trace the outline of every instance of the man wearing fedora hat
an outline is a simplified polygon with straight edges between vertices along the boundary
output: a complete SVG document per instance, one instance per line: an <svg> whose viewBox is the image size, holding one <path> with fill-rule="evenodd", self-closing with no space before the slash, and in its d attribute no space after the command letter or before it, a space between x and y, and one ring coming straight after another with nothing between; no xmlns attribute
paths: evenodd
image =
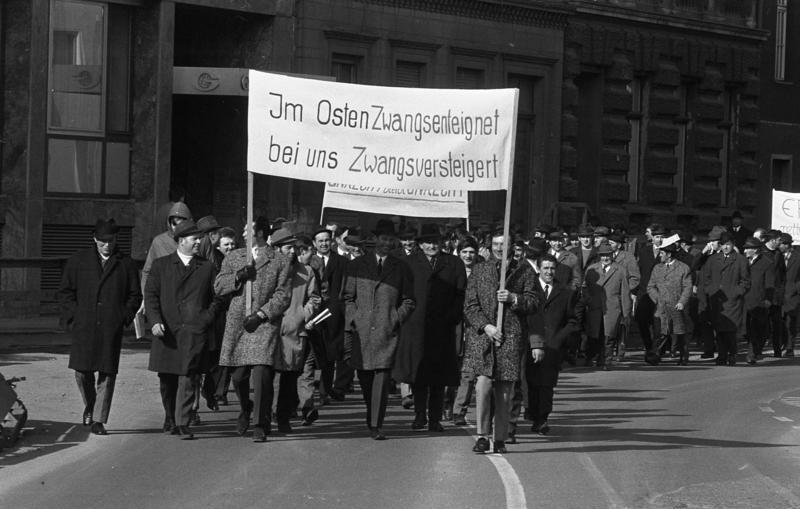
<svg viewBox="0 0 800 509"><path fill-rule="evenodd" d="M197 222L197 227L204 235L201 240L200 249L200 256L205 258L211 260L215 249L220 237L219 232L222 227L212 215L201 217Z"/></svg>
<svg viewBox="0 0 800 509"><path fill-rule="evenodd" d="M345 307L345 358L349 359L351 366L357 370L366 406L366 418L371 437L375 440L382 440L386 438L382 430L388 398L389 380L399 340L400 327L407 321L415 307L413 276L407 265L390 253L397 238L392 221L379 220L375 232L375 249L348 263L343 296Z"/></svg>
<svg viewBox="0 0 800 509"><path fill-rule="evenodd" d="M659 363L662 346L671 340L670 351L679 355L678 365L688 365L689 351L686 339L687 328L686 319L690 297L692 293L691 269L684 263L676 259L676 255L679 249L678 243L679 239L678 235L674 235L662 243L659 248L659 263L654 266L648 282L647 291L649 299L655 303L654 328L660 340L654 342L653 347L645 353L645 362L655 365Z"/></svg>
<svg viewBox="0 0 800 509"><path fill-rule="evenodd" d="M416 306L408 321L400 328L400 337L393 372L394 380L413 385L415 418L411 429L420 430L427 426L430 431L444 431L441 424L445 386L459 385L459 375L456 330L463 318L464 291L466 286L466 269L458 257L441 252L442 237L437 224L424 224L416 239L421 249L405 259L413 277Z"/></svg>
<svg viewBox="0 0 800 509"><path fill-rule="evenodd" d="M599 260L587 268L584 278L584 297L587 305L585 323L587 339L584 349L586 357L585 366L592 366L593 357L597 356L597 365L609 370L616 345L620 323L629 320L631 313L631 304L628 273L625 268L612 261L613 250L608 243L602 243L597 249Z"/></svg>
<svg viewBox="0 0 800 509"><path fill-rule="evenodd" d="M737 350L737 335L744 322L744 296L750 286L749 269L744 256L736 252L732 236L727 232L720 232L718 241L720 250L708 258L699 275L698 290L699 312L708 311L708 318L715 334L718 354L716 361L717 365L735 365Z"/></svg>
<svg viewBox="0 0 800 509"><path fill-rule="evenodd" d="M148 369L159 374L160 388L165 414L164 431L179 435L183 439L194 438L189 425L199 373L206 368L208 342L214 331L214 323L217 311L221 304L219 299L215 298L213 285L216 272L214 264L198 255L202 233L193 221L187 220L177 225L173 232L177 243L177 252L155 259L145 290L145 305L155 338L152 342Z"/></svg>
<svg viewBox="0 0 800 509"><path fill-rule="evenodd" d="M582 270L580 262L574 253L566 249L566 238L563 230L557 230L550 233L548 239L550 247L549 253L556 258L558 264L569 268L569 278L559 278L560 283L573 289L579 288L582 275Z"/></svg>
<svg viewBox="0 0 800 509"><path fill-rule="evenodd" d="M588 225L581 225L578 229L576 234L580 244L579 247L569 250L574 253L577 257L581 271L585 271L588 266L597 261L597 249L594 243L594 229Z"/></svg>
<svg viewBox="0 0 800 509"><path fill-rule="evenodd" d="M78 252L71 257L65 266L57 297L62 309L62 319L71 331L72 341L68 366L75 371L76 380L84 402L83 425L91 425L92 433L104 436L118 371L123 328L131 323L142 301L137 269L130 257L119 252L116 247L118 227L113 219L97 219L93 234L95 246Z"/></svg>
<svg viewBox="0 0 800 509"><path fill-rule="evenodd" d="M786 270L784 285L784 293L782 307L782 313L785 325L786 339L786 343L783 353L783 357L794 357L794 347L795 341L798 331L797 323L798 319L798 307L800 307L800 253L793 247L793 239L791 235L787 233L782 233L779 242L779 249L784 259Z"/></svg>
<svg viewBox="0 0 800 509"><path fill-rule="evenodd" d="M744 310L746 314L746 336L748 343L747 364L754 364L761 355L768 333L769 310L775 299L775 275L774 264L771 259L763 254L763 244L760 240L753 237L747 237L742 245L743 251L748 263L750 274L750 286L744 297Z"/></svg>
<svg viewBox="0 0 800 509"><path fill-rule="evenodd" d="M772 340L773 352L773 357L781 357L784 346L786 342L786 333L781 311L784 292L786 272L785 258L779 250L781 231L774 229L770 229L764 235L761 240L763 243L762 253L764 257L771 261L773 267L775 292L768 311L768 328Z"/></svg>

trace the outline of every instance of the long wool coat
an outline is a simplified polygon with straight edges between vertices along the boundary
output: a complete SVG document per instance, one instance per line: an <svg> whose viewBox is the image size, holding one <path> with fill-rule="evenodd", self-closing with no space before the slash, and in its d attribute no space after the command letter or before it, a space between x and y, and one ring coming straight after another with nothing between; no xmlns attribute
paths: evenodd
<svg viewBox="0 0 800 509"><path fill-rule="evenodd" d="M113 253L103 268L96 248L89 248L74 254L66 264L57 296L65 323L71 328L72 340L69 363L70 368L79 371L96 371L115 375L118 371L123 327L130 324L142 301L137 270L131 258L118 252Z"/></svg>
<svg viewBox="0 0 800 509"><path fill-rule="evenodd" d="M343 299L346 307L345 316L345 355L350 355L350 363L354 368L366 370L391 369L394 363L399 337L399 329L408 319L415 307L413 275L407 265L391 254L385 258L382 271L379 272L376 257L372 252L348 262Z"/></svg>
<svg viewBox="0 0 800 509"><path fill-rule="evenodd" d="M772 304L776 303L775 297L776 291L775 263L770 259L759 254L753 263L748 262L750 273L750 287L746 293L744 299L744 307L745 311L751 311L759 307L763 307L764 300L769 300Z"/></svg>
<svg viewBox="0 0 800 509"><path fill-rule="evenodd" d="M742 328L744 317L743 301L745 293L750 286L749 271L746 259L743 255L733 252L726 259L721 251L708 258L702 269L698 289L699 311L708 310L711 323L714 329L719 332L735 332Z"/></svg>
<svg viewBox="0 0 800 509"><path fill-rule="evenodd" d="M214 296L213 285L216 269L211 261L195 256L186 267L176 252L153 261L145 290L145 304L148 320L153 324L162 323L165 328L165 336L153 338L148 369L160 373L184 375L206 369L208 343L214 332L214 323L219 302Z"/></svg>
<svg viewBox="0 0 800 509"><path fill-rule="evenodd" d="M689 300L692 294L692 284L691 271L688 265L678 260L674 260L669 266L663 263L656 264L653 269L648 283L647 290L649 297L656 305L655 316L659 321L661 334L683 334L687 333L686 320ZM680 311L674 308L679 303L685 308Z"/></svg>
<svg viewBox="0 0 800 509"><path fill-rule="evenodd" d="M632 303L630 295L628 274L625 268L613 262L609 265L608 271L604 273L601 262L596 262L586 269L584 280L584 297L587 303L586 322L586 333L591 337L597 337L601 333L608 337L616 337L619 324L622 319L628 319L631 314Z"/></svg>
<svg viewBox="0 0 800 509"><path fill-rule="evenodd" d="M521 360L525 349L543 347L541 335L528 335L526 315L534 311L537 305L535 290L535 274L528 262L512 263L506 277L506 289L518 296L517 305L504 304L503 315L503 342L498 346L494 346L492 340L486 335L484 328L487 324L496 325L498 307L497 296L500 272L497 259L492 258L474 267L468 279L464 307L464 319L466 350L462 372L470 372L477 376L487 376L499 381L518 381L520 377Z"/></svg>
<svg viewBox="0 0 800 509"><path fill-rule="evenodd" d="M399 344L392 377L397 381L414 384L435 385L458 385L460 378L456 337L457 329L463 318L463 306L466 283L466 271L463 263L458 257L443 253L438 254L433 268L424 253L419 251L404 259L413 275L416 306L408 321L401 327Z"/></svg>
<svg viewBox="0 0 800 509"><path fill-rule="evenodd" d="M786 264L786 279L784 292L783 309L783 313L792 313L796 312L800 303L800 249L792 248L791 254Z"/></svg>
<svg viewBox="0 0 800 509"><path fill-rule="evenodd" d="M319 296L315 274L312 268L298 262L291 264L290 275L290 303L281 320L281 338L272 365L279 371L288 371L301 372L304 366L308 335L304 325L317 313L317 306L309 299L313 296Z"/></svg>
<svg viewBox="0 0 800 509"><path fill-rule="evenodd" d="M341 298L348 259L336 253L335 249L331 251L327 266L323 262L322 257L316 255L312 258L311 266L319 275L320 285L319 292L322 299L320 310L328 308L332 315L315 329L314 333L322 335L322 342L319 348L315 349L315 353L324 354L323 361L333 362L341 358L343 353L344 305Z"/></svg>
<svg viewBox="0 0 800 509"><path fill-rule="evenodd" d="M259 365L273 365L279 350L281 324L282 316L290 304L291 292L290 264L286 257L265 246L259 249L254 262L256 277L252 283L251 314L260 310L268 317L252 334L244 330L244 321L247 316L245 283L236 284L236 272L247 265L247 253L246 248L237 249L229 253L223 261L222 268L214 283L214 288L218 296L230 296L231 300L226 316L226 326L220 353L219 365L233 367Z"/></svg>

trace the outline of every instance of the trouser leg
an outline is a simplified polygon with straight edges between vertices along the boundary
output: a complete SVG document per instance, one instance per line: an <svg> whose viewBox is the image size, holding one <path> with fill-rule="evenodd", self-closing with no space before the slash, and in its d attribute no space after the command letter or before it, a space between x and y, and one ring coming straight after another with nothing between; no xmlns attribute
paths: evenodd
<svg viewBox="0 0 800 509"><path fill-rule="evenodd" d="M614 353L616 349L617 343L617 338L613 336L606 336L604 339L604 357L606 365L612 365L614 357Z"/></svg>
<svg viewBox="0 0 800 509"><path fill-rule="evenodd" d="M93 414L93 419L98 422L105 424L107 423L115 387L116 374L101 373L98 373L96 388L96 396Z"/></svg>
<svg viewBox="0 0 800 509"><path fill-rule="evenodd" d="M367 423L370 428L379 428L383 426L388 398L388 389L390 374L390 370L358 370L358 376L362 387L363 395L367 409Z"/></svg>
<svg viewBox="0 0 800 509"><path fill-rule="evenodd" d="M75 370L75 376L76 382L84 404L84 412L90 411L94 413L94 409L97 397L95 386L95 375L93 371L79 371Z"/></svg>
<svg viewBox="0 0 800 509"><path fill-rule="evenodd" d="M176 415L175 412L178 389L178 375L163 373L159 373L160 386L160 390L163 408L164 408L166 420L179 424L175 420Z"/></svg>
<svg viewBox="0 0 800 509"><path fill-rule="evenodd" d="M358 370L358 376L362 391L362 396L364 400L366 409L366 422L368 427L372 430L373 424L372 412L377 410L372 408L372 389L375 371L371 370Z"/></svg>
<svg viewBox="0 0 800 509"><path fill-rule="evenodd" d="M414 391L413 395L414 403L414 408L417 421L425 421L428 411L428 404L430 387L426 384L414 384Z"/></svg>
<svg viewBox="0 0 800 509"><path fill-rule="evenodd" d="M495 404L494 427L494 440L501 441L506 441L508 438L509 427L510 407L514 389L514 382L506 381L494 381L494 388L493 392Z"/></svg>
<svg viewBox="0 0 800 509"><path fill-rule="evenodd" d="M251 377L254 390L254 400L253 413L255 426L266 428L270 427L272 402L274 397L274 390L273 383L275 372L271 366L263 365L257 365L252 367Z"/></svg>
<svg viewBox="0 0 800 509"><path fill-rule="evenodd" d="M454 412L465 414L467 413L475 386L475 376L471 373L462 372L460 383L457 390L454 403Z"/></svg>
<svg viewBox="0 0 800 509"><path fill-rule="evenodd" d="M297 377L297 392L299 401L298 405L302 410L304 416L309 411L315 407L314 398L315 365L316 367L315 356L313 350L309 348L305 360L302 373Z"/></svg>
<svg viewBox="0 0 800 509"><path fill-rule="evenodd" d="M768 327L771 329L771 334L773 350L775 356L781 356L785 342L785 331L781 315L781 305L773 305L768 308L768 315L767 319L769 323Z"/></svg>
<svg viewBox="0 0 800 509"><path fill-rule="evenodd" d="M281 372L278 393L276 409L276 415L278 422L289 422L297 407L299 400L297 390L298 372Z"/></svg>
<svg viewBox="0 0 800 509"><path fill-rule="evenodd" d="M531 416L534 424L539 425L547 421L553 407L553 399L554 391L553 387L547 386L535 386L530 388L530 392L533 396L531 398Z"/></svg>
<svg viewBox="0 0 800 509"><path fill-rule="evenodd" d="M251 366L240 366L233 369L229 368L234 389L240 404L240 408L242 412L250 412L250 384Z"/></svg>
<svg viewBox="0 0 800 509"><path fill-rule="evenodd" d="M438 385L429 386L428 417L430 423L439 422L442 417L444 403L444 386Z"/></svg>
<svg viewBox="0 0 800 509"><path fill-rule="evenodd" d="M512 382L512 389L511 398L509 403L508 430L511 434L516 432L516 427L519 417L522 412L523 403L525 399L524 393L527 392L527 388L523 392L523 382L521 381Z"/></svg>
<svg viewBox="0 0 800 509"><path fill-rule="evenodd" d="M644 349L646 352L651 350L653 340L651 331L653 323L653 318L655 310L655 305L647 294L638 297L636 310L634 318L637 323Z"/></svg>
<svg viewBox="0 0 800 509"><path fill-rule="evenodd" d="M176 424L183 426L189 426L190 414L194 407L195 399L197 392L197 374L190 374L188 375L181 375L177 377L178 385L176 397L176 404L175 408Z"/></svg>
<svg viewBox="0 0 800 509"><path fill-rule="evenodd" d="M355 370L342 360L336 362L335 378L333 385L335 391L343 394L349 391L353 385Z"/></svg>
<svg viewBox="0 0 800 509"><path fill-rule="evenodd" d="M476 398L477 428L478 435L488 435L491 428L492 400L492 379L486 376L481 375L477 377L475 384Z"/></svg>

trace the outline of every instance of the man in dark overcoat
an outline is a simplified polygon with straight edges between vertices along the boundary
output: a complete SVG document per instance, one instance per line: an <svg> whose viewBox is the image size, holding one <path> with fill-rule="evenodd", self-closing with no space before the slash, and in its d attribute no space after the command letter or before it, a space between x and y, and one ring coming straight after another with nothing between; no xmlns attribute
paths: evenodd
<svg viewBox="0 0 800 509"><path fill-rule="evenodd" d="M553 396L562 360L562 354L569 338L575 338L583 319L584 306L579 297L578 292L555 279L558 262L554 256L545 253L539 260L539 273L536 279L535 291L540 304L534 313L528 315L528 327L531 332L541 334L544 341L544 357L537 362L529 352L525 357L527 393L527 410L530 418L533 422L532 431L544 435L550 430L547 421L553 407Z"/></svg>
<svg viewBox="0 0 800 509"><path fill-rule="evenodd" d="M710 256L702 268L698 288L699 309L701 313L708 308L708 316L716 336L718 355L716 361L717 365L735 365L737 349L737 334L741 327L744 319L744 296L750 285L749 269L745 257L735 251L733 237L727 232L721 232L719 236L720 251Z"/></svg>
<svg viewBox="0 0 800 509"><path fill-rule="evenodd" d="M237 419L236 432L243 437L249 428L251 415L255 412L255 424L252 437L255 442L264 442L271 431L271 410L274 393L273 383L275 375L274 362L280 349L280 335L282 316L291 303L290 260L266 244L272 228L266 218L260 215L245 231L247 235L253 235L254 241L252 260L248 261L247 248L236 249L225 257L221 270L213 284L217 295L231 299L226 316L226 325L220 355L219 365L229 367L234 388L240 403L240 411ZM246 284L248 280L252 281L249 313L248 308ZM254 389L254 401L249 400L251 376Z"/></svg>
<svg viewBox="0 0 800 509"><path fill-rule="evenodd" d="M164 430L185 439L192 439L193 435L189 428L189 422L200 372L205 368L209 338L214 332L214 325L217 309L221 304L215 297L213 286L216 270L212 262L198 256L202 233L193 221L186 220L175 227L174 236L177 242L177 252L157 259L153 263L145 289L145 303L148 319L153 323L152 332L155 338L152 342L148 369L159 374L161 395L165 413Z"/></svg>
<svg viewBox="0 0 800 509"><path fill-rule="evenodd" d="M641 246L637 253L640 277L637 289L634 293L635 299L633 306L633 312L643 344L645 355L653 348L654 317L656 305L648 295L647 288L652 270L659 261L659 248L667 231L662 225L655 223L647 227L646 232L649 242Z"/></svg>
<svg viewBox="0 0 800 509"><path fill-rule="evenodd" d="M402 326L393 376L396 381L412 384L414 388L414 400L415 416L412 429L423 429L427 424L430 431L444 431L441 422L445 387L458 385L460 377L456 347L456 329L462 323L466 272L463 262L456 256L442 252L442 237L436 224L424 224L417 240L421 249L405 259L413 275L416 306L408 321Z"/></svg>
<svg viewBox="0 0 800 509"><path fill-rule="evenodd" d="M786 331L787 339L783 354L786 357L794 357L794 351L795 339L798 332L798 313L800 309L800 252L793 245L793 240L791 235L787 233L781 233L779 248L784 258L786 269L784 296L782 306L782 310Z"/></svg>
<svg viewBox="0 0 800 509"><path fill-rule="evenodd" d="M345 363L343 355L344 307L341 296L348 259L340 255L335 248L332 230L322 229L315 232L312 238L316 252L311 262L311 266L320 277L322 302L320 309L328 309L332 315L312 333L321 337L312 339L312 344L316 346L314 352L321 371L321 392L323 399L328 397L338 400L344 400L346 387L353 382L354 370Z"/></svg>
<svg viewBox="0 0 800 509"><path fill-rule="evenodd" d="M760 240L753 237L747 237L742 245L742 249L749 265L750 277L750 286L744 297L744 306L746 325L746 336L748 343L747 364L754 364L761 355L769 330L769 310L775 300L775 264L771 258L763 254L763 244Z"/></svg>
<svg viewBox="0 0 800 509"><path fill-rule="evenodd" d="M142 301L137 269L130 257L118 251L116 244L118 228L113 219L106 221L98 218L93 235L95 246L78 252L69 259L65 267L57 298L62 308L64 323L71 329L72 341L68 368L75 370L76 380L84 402L83 425L90 425L93 434L104 435L114 390L119 364L123 327L131 323Z"/></svg>
<svg viewBox="0 0 800 509"><path fill-rule="evenodd" d="M400 327L407 321L415 307L413 275L407 265L389 253L395 242L394 224L389 221L380 220L375 231L375 250L351 261L348 265L343 298L346 308L345 315L345 355L358 372L366 407L366 418L372 439L385 440L382 429L388 398L388 386L398 344Z"/></svg>

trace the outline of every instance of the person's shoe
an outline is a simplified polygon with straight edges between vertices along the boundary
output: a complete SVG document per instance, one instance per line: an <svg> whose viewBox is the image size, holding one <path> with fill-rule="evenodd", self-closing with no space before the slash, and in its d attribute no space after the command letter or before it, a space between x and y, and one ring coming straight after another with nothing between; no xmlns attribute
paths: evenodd
<svg viewBox="0 0 800 509"><path fill-rule="evenodd" d="M206 402L208 409L214 412L218 412L219 410L219 405L215 396L213 395L210 395L206 396Z"/></svg>
<svg viewBox="0 0 800 509"><path fill-rule="evenodd" d="M279 432L287 434L292 433L292 429L291 425L289 421L281 420L280 420L277 427Z"/></svg>
<svg viewBox="0 0 800 509"><path fill-rule="evenodd" d="M82 422L83 426L87 426L91 425L94 421L93 420L93 414L91 409L87 407L84 411L82 418Z"/></svg>
<svg viewBox="0 0 800 509"><path fill-rule="evenodd" d="M755 365L757 362L755 357L749 356L746 359L746 363L749 365Z"/></svg>
<svg viewBox="0 0 800 509"><path fill-rule="evenodd" d="M339 401L344 401L346 397L344 392L334 390L330 392L329 397L334 400Z"/></svg>
<svg viewBox="0 0 800 509"><path fill-rule="evenodd" d="M196 410L192 410L191 412L190 410L189 421L189 425L191 425L195 426L201 424L201 421L197 411Z"/></svg>
<svg viewBox="0 0 800 509"><path fill-rule="evenodd" d="M605 371L610 371L611 369L609 363L606 363L602 365L602 370Z"/></svg>
<svg viewBox="0 0 800 509"><path fill-rule="evenodd" d="M427 421L424 416L422 418L418 415L412 423L411 428L413 430L422 430L426 427L427 423Z"/></svg>
<svg viewBox="0 0 800 509"><path fill-rule="evenodd" d="M736 365L736 361L735 357L733 357L729 359L727 363L729 367L730 366L734 366Z"/></svg>
<svg viewBox="0 0 800 509"><path fill-rule="evenodd" d="M550 429L549 425L548 425L547 421L545 421L539 425L537 432L540 435L546 435L549 433Z"/></svg>
<svg viewBox="0 0 800 509"><path fill-rule="evenodd" d="M175 428L176 432L172 434L179 435L181 440L193 440L194 436L189 427L180 425Z"/></svg>
<svg viewBox="0 0 800 509"><path fill-rule="evenodd" d="M453 424L457 426L467 426L466 415L465 413L459 413L454 415L453 420Z"/></svg>
<svg viewBox="0 0 800 509"><path fill-rule="evenodd" d="M253 442L257 442L262 443L267 441L267 437L264 428L260 426L255 426L253 432Z"/></svg>
<svg viewBox="0 0 800 509"><path fill-rule="evenodd" d="M489 449L489 443L488 439L484 437L479 437L472 449L473 452L477 453L482 454L486 453Z"/></svg>
<svg viewBox="0 0 800 509"><path fill-rule="evenodd" d="M507 453L507 449L504 441L495 440L493 446L493 452L499 454L503 454Z"/></svg>
<svg viewBox="0 0 800 509"><path fill-rule="evenodd" d="M718 356L715 360L715 364L719 366L722 366L726 364L725 360Z"/></svg>
<svg viewBox="0 0 800 509"><path fill-rule="evenodd" d="M164 423L162 428L164 433L171 434L175 428L175 424L173 419L168 417L165 417Z"/></svg>
<svg viewBox="0 0 800 509"><path fill-rule="evenodd" d="M688 366L688 359L682 359L679 361L679 365L684 366Z"/></svg>
<svg viewBox="0 0 800 509"><path fill-rule="evenodd" d="M317 409L313 409L306 413L301 424L303 426L309 426L313 424L319 417L319 413Z"/></svg>
<svg viewBox="0 0 800 509"><path fill-rule="evenodd" d="M380 428L371 428L370 433L371 439L379 441L386 440L386 436L385 436Z"/></svg>
<svg viewBox="0 0 800 509"><path fill-rule="evenodd" d="M240 411L239 415L237 418L237 426L236 430L238 435L244 436L247 431L249 427L251 414L253 407L252 401L248 401L245 406L245 410Z"/></svg>
<svg viewBox="0 0 800 509"><path fill-rule="evenodd" d="M700 355L701 360L702 359L709 359L714 358L714 354L712 353L704 353Z"/></svg>
<svg viewBox="0 0 800 509"><path fill-rule="evenodd" d="M428 426L428 430L432 432L444 432L445 430L441 423L437 421L431 421Z"/></svg>
<svg viewBox="0 0 800 509"><path fill-rule="evenodd" d="M413 408L414 404L414 401L412 396L404 396L402 399L402 407L405 409L409 409Z"/></svg>
<svg viewBox="0 0 800 509"><path fill-rule="evenodd" d="M91 433L97 435L106 435L108 434L103 424L104 423L97 422L93 422L91 425Z"/></svg>

